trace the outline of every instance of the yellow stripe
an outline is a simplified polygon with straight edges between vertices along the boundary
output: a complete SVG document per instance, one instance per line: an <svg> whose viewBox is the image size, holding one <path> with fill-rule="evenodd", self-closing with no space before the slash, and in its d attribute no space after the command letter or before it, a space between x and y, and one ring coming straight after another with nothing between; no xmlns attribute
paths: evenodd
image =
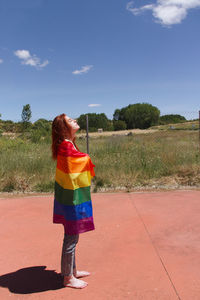
<svg viewBox="0 0 200 300"><path fill-rule="evenodd" d="M65 189L69 189L73 190L77 189L81 187L86 187L91 185L91 181L92 175L91 177L90 171L86 171L81 173L70 173L68 174L63 172L57 168L56 171L56 177L55 179L58 184L63 188Z"/></svg>

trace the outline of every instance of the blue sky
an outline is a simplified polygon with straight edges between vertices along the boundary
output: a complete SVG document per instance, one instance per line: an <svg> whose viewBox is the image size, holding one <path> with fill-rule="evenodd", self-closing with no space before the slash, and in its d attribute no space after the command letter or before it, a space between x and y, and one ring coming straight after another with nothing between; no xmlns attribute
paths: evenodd
<svg viewBox="0 0 200 300"><path fill-rule="evenodd" d="M99 113L103 112L111 119L115 109L139 102L147 102L158 107L162 114L174 113L184 115L187 119L197 118L200 107L200 40L199 36L200 28L200 0L137 0L133 1L117 0L58 0L0 0L0 88L1 92L0 103L0 112L4 120L10 119L14 121L20 121L23 104L31 104L33 122L40 118L52 119L57 115L64 112L72 117L77 117L83 113L94 112Z"/></svg>

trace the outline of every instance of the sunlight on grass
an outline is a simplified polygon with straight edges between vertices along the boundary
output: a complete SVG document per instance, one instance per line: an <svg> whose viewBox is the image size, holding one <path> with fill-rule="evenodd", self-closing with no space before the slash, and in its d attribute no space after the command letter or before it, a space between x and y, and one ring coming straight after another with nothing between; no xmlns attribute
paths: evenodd
<svg viewBox="0 0 200 300"><path fill-rule="evenodd" d="M102 137L94 139L90 138L90 155L95 166L96 177L93 182L94 192L103 188L112 189L122 188L129 189L139 186L144 186L151 184L151 180L162 181L165 177L167 185L167 177L174 176L176 183L190 185L200 185L199 171L200 155L198 145L198 131L163 131L146 135L120 136ZM53 191L55 171L56 164L51 158L51 149L50 140L47 142L34 143L20 138L12 139L0 137L0 190L5 192L20 191L35 191L44 192ZM77 144L83 152L86 152L86 143L85 139L77 139Z"/></svg>

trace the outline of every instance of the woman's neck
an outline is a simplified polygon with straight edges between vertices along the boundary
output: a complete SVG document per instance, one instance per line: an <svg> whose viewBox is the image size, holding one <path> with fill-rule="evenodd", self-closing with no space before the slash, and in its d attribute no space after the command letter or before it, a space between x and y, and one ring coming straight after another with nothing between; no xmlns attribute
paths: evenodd
<svg viewBox="0 0 200 300"><path fill-rule="evenodd" d="M72 141L73 142L75 138L75 135L70 135L72 136L67 136L66 139Z"/></svg>

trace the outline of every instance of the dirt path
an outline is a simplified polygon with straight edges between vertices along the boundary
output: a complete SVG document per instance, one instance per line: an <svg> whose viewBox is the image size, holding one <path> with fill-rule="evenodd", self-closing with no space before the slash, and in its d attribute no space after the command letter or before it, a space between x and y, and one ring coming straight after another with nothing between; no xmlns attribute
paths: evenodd
<svg viewBox="0 0 200 300"><path fill-rule="evenodd" d="M90 131L89 136L95 138L103 136L115 136L120 135L137 134L148 134L153 133L158 131L158 129L140 129L132 129L128 130L114 131L96 132L91 132ZM84 133L79 133L78 132L77 137L86 137L86 134Z"/></svg>
<svg viewBox="0 0 200 300"><path fill-rule="evenodd" d="M0 222L1 249L0 264L1 275L0 280L0 299L50 299L112 300L134 299L153 300L191 299L200 300L200 262L199 258L200 246L200 236L199 232L200 224L199 212L200 208L200 191L170 191L168 192L136 193L122 193L92 194L95 224L96 230L81 235L77 248L77 264L80 269L85 269L93 273L87 279L88 287L82 290L63 288L59 275L60 269L60 259L63 235L62 225L52 224L53 196L34 196L22 198L0 198L1 217Z"/></svg>

